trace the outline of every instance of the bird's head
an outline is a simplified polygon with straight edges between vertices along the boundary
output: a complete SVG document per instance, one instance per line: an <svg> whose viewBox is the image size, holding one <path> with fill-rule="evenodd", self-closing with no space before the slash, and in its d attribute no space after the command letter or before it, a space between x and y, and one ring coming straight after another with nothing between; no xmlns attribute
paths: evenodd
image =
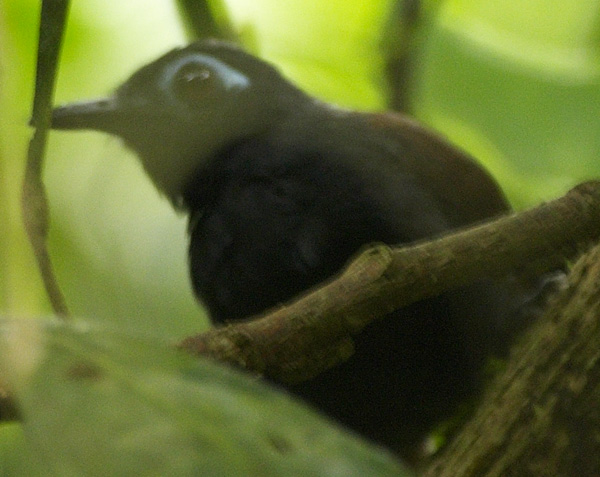
<svg viewBox="0 0 600 477"><path fill-rule="evenodd" d="M173 201L177 201L194 172L208 162L218 153L249 137L259 135L304 102L305 96L285 79L272 66L227 43L211 40L194 43L186 47L173 50L137 71L109 97L103 99L70 104L54 109L52 116L52 129L89 129L102 131L119 136L138 154L144 167L157 187Z"/></svg>

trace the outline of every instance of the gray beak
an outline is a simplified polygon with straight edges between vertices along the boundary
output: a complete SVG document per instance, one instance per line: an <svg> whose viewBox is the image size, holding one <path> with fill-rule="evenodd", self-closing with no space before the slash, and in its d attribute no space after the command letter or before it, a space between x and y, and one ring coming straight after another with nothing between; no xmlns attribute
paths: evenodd
<svg viewBox="0 0 600 477"><path fill-rule="evenodd" d="M52 129L66 130L89 129L120 135L129 122L133 119L132 114L122 107L114 97L97 100L74 103L55 108L52 113L51 124Z"/></svg>

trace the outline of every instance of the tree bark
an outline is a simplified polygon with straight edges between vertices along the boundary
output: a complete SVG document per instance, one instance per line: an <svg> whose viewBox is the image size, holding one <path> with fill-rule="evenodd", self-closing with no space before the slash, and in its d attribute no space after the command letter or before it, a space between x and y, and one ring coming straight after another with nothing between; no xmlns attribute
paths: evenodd
<svg viewBox="0 0 600 477"><path fill-rule="evenodd" d="M490 387L473 417L423 475L428 477L493 476L600 476L600 244L578 260L570 274L567 288L559 295L541 320L524 335L514 349L506 369Z"/></svg>

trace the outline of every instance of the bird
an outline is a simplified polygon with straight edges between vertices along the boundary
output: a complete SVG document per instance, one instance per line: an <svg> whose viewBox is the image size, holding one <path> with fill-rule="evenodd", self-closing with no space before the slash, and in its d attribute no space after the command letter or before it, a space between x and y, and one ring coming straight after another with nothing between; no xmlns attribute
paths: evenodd
<svg viewBox="0 0 600 477"><path fill-rule="evenodd" d="M336 274L359 250L372 243L399 245L420 241L509 213L511 208L499 185L474 159L434 131L398 112L361 112L326 103L304 92L272 65L231 43L215 40L201 40L170 51L141 68L106 98L61 105L52 111L51 128L59 130L94 130L118 136L134 151L157 190L188 217L190 279L195 293L216 326L250 318L288 301ZM492 356L504 356L518 333L531 321L524 311L541 296L540 279L509 276L480 281L410 305L371 325L355 338L355 354L346 362L300 384L286 385L286 389L354 432L403 455L409 455L433 428L480 392L485 380L486 361Z"/></svg>

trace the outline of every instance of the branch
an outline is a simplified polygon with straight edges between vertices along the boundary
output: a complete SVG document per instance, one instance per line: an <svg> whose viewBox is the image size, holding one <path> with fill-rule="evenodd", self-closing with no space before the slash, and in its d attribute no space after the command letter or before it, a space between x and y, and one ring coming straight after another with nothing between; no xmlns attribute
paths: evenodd
<svg viewBox="0 0 600 477"><path fill-rule="evenodd" d="M229 16L227 7L223 1L193 0L177 0L176 3L189 34L193 38L217 38L235 41L238 39Z"/></svg>
<svg viewBox="0 0 600 477"><path fill-rule="evenodd" d="M67 306L54 274L46 243L49 226L49 213L45 188L42 180L43 158L45 153L58 60L69 3L69 0L43 0L42 7L38 46L34 103L31 123L36 129L33 137L30 141L21 197L22 213L25 229L32 246L49 299L56 314L63 317L69 316Z"/></svg>
<svg viewBox="0 0 600 477"><path fill-rule="evenodd" d="M545 476L566 475L600 475L600 440L598 436L600 421L598 406L600 399L600 261L600 244L577 262L569 276L569 284L539 321L525 333L513 351L506 370L500 375L487 392L473 417L423 475L430 477L445 477L527 475Z"/></svg>
<svg viewBox="0 0 600 477"><path fill-rule="evenodd" d="M289 305L275 310L263 317L234 324L185 339L179 346L194 353L206 355L286 383L293 383L308 379L349 358L353 351L352 337L373 321L409 304L473 282L481 277L500 276L525 267L540 272L560 267L568 259L575 257L581 249L600 238L600 180L581 184L561 198L524 212L500 218L494 221L450 234L436 240L399 248L377 245L359 255L340 276Z"/></svg>

